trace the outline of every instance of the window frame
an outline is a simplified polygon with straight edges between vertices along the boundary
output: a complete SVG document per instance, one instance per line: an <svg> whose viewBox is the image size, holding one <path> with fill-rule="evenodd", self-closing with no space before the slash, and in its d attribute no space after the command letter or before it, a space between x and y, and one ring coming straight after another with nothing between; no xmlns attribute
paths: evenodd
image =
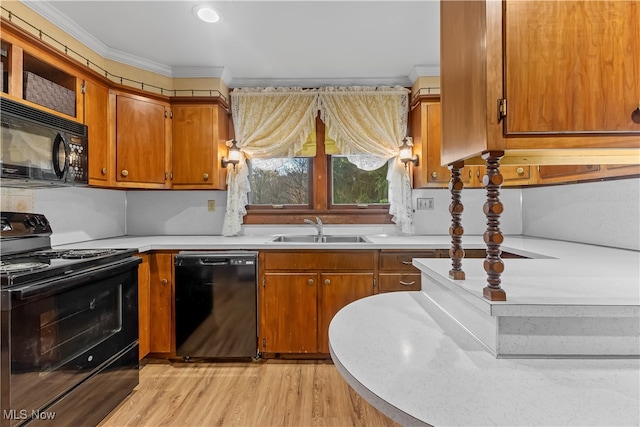
<svg viewBox="0 0 640 427"><path fill-rule="evenodd" d="M325 153L325 125L318 114L316 121L316 154L309 166L309 175L314 179L309 179L310 193L309 206L305 207L298 205L285 205L277 208L266 205L247 205L247 213L244 217L244 224L296 224L303 223L304 219L315 216L320 216L325 223L342 224L393 224L389 210L389 204L371 205L360 207L355 204L351 205L332 205L331 200L332 189L331 176L331 156ZM324 173L314 173L320 170Z"/></svg>

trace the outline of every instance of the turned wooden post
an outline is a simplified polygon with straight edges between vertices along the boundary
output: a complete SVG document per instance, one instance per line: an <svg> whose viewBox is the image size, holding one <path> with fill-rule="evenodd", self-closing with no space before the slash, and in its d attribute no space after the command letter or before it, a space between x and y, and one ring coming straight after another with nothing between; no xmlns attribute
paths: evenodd
<svg viewBox="0 0 640 427"><path fill-rule="evenodd" d="M487 190L487 201L483 206L483 210L487 218L487 229L483 236L487 247L486 252L486 258L484 262L484 268L488 275L487 280L488 284L483 290L484 297L492 301L506 301L506 292L500 287L501 281L500 276L504 269L504 264L501 258L501 251L500 246L504 239L503 235L499 227L499 219L500 215L503 211L503 206L499 199L499 189L503 182L503 177L500 173L499 168L499 163L500 159L505 153L501 151L490 151L481 156L486 162L486 174L483 178L483 184Z"/></svg>
<svg viewBox="0 0 640 427"><path fill-rule="evenodd" d="M464 186L461 176L461 170L464 166L464 162L456 162L448 166L451 171L451 177L449 185L452 201L449 207L452 221L449 229L449 233L451 237L451 247L448 252L452 262L452 268L449 272L449 277L455 280L465 280L465 274L461 267L465 253L462 247L462 236L464 232L461 222L461 216L464 209L461 199L461 193Z"/></svg>

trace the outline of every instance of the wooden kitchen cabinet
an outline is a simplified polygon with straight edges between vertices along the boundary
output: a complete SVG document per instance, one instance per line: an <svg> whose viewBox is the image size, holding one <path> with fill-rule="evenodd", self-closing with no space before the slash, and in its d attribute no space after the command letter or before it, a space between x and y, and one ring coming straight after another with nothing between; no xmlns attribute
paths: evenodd
<svg viewBox="0 0 640 427"><path fill-rule="evenodd" d="M259 322L259 346L262 353L275 354L328 353L328 326L335 313L349 303L374 293L377 251L293 251L260 251Z"/></svg>
<svg viewBox="0 0 640 427"><path fill-rule="evenodd" d="M414 151L419 157L419 165L413 167L413 188L447 187L450 180L451 174L447 166L441 166L441 147L442 143L441 128L441 108L439 95L416 98L411 110L411 123ZM460 176L466 187L473 180L473 167L465 167Z"/></svg>
<svg viewBox="0 0 640 427"><path fill-rule="evenodd" d="M110 173L109 162L109 125L108 121L109 89L106 84L88 78L83 81L84 95L84 123L88 128L89 154L89 184L95 186L108 186L113 173Z"/></svg>
<svg viewBox="0 0 640 427"><path fill-rule="evenodd" d="M177 189L225 189L226 183L226 169L221 166L221 158L226 155L227 149L225 143L228 136L228 112L226 106L220 101L213 102L210 98L190 98L172 98L173 121L172 126L173 135L172 142L172 165L173 169L172 188Z"/></svg>
<svg viewBox="0 0 640 427"><path fill-rule="evenodd" d="M139 330L139 359L144 358L150 351L150 339L151 317L150 294L150 268L149 255L145 254L136 255L143 261L138 267L138 308Z"/></svg>
<svg viewBox="0 0 640 427"><path fill-rule="evenodd" d="M350 303L362 298L373 295L374 291L374 272L351 273L343 272L337 272L335 273L319 273L318 290L318 321L317 352L322 353L329 353L329 340L328 333L330 322L338 311Z"/></svg>
<svg viewBox="0 0 640 427"><path fill-rule="evenodd" d="M420 159L419 165L413 168L413 188L447 187L451 178L451 173L447 165L441 166L441 150L442 146L441 125L441 105L439 101L439 95L420 98L414 105L411 111L411 121L414 146L414 154L418 154ZM530 184L531 174L529 165L520 165L516 166L505 166L501 168L505 186L517 186ZM461 172L461 179L466 188L479 188L483 186L482 181L486 168L482 166L465 166Z"/></svg>
<svg viewBox="0 0 640 427"><path fill-rule="evenodd" d="M115 155L114 169L115 186L131 188L170 188L171 154L171 132L170 107L168 102L140 94L111 89L110 94L110 121L113 134L112 155Z"/></svg>
<svg viewBox="0 0 640 427"><path fill-rule="evenodd" d="M632 114L638 107L640 87L637 71L640 67L640 13L637 2L617 1L524 1L520 0L494 1L441 1L441 66L443 163L450 164L462 160L478 159L482 153L493 152L502 164L636 164L640 147L640 124L632 121Z"/></svg>
<svg viewBox="0 0 640 427"><path fill-rule="evenodd" d="M149 254L149 296L150 315L149 338L149 351L152 353L168 353L175 352L175 344L173 325L174 286L173 279L173 253L157 253Z"/></svg>
<svg viewBox="0 0 640 427"><path fill-rule="evenodd" d="M84 116L83 109L82 80L78 74L78 63L67 58L58 51L2 17L2 89L3 95L30 106L69 119L81 122Z"/></svg>
<svg viewBox="0 0 640 427"><path fill-rule="evenodd" d="M317 353L317 274L285 273L264 273L259 300L260 304L260 329L259 346L262 352L295 353Z"/></svg>
<svg viewBox="0 0 640 427"><path fill-rule="evenodd" d="M381 250L379 256L378 293L398 291L416 291L421 289L421 274L419 270L412 265L413 258L439 258L441 253L437 250L417 251L394 251Z"/></svg>

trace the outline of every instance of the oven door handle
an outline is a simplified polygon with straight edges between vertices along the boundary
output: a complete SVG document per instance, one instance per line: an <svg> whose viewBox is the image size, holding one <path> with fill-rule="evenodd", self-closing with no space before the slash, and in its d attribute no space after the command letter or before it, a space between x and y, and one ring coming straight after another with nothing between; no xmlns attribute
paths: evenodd
<svg viewBox="0 0 640 427"><path fill-rule="evenodd" d="M10 289L10 292L19 300L23 300L51 295L113 276L131 269L134 265L136 266L142 262L141 258L137 257L130 257L130 258L109 264L83 270L74 275L70 274L53 279L34 283L15 289Z"/></svg>

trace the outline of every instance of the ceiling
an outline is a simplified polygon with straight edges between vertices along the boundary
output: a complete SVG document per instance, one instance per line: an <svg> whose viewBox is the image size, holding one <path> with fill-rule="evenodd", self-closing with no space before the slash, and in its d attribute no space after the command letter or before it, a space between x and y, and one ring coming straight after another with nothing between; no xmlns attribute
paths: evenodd
<svg viewBox="0 0 640 427"><path fill-rule="evenodd" d="M439 76L439 2L434 0L394 1L153 1L51 1L24 1L24 3L104 57L170 77L220 77L229 87L282 86L316 87L330 85L410 85L418 76ZM214 24L202 22L194 16L193 7L206 2L220 12L223 20Z"/></svg>

